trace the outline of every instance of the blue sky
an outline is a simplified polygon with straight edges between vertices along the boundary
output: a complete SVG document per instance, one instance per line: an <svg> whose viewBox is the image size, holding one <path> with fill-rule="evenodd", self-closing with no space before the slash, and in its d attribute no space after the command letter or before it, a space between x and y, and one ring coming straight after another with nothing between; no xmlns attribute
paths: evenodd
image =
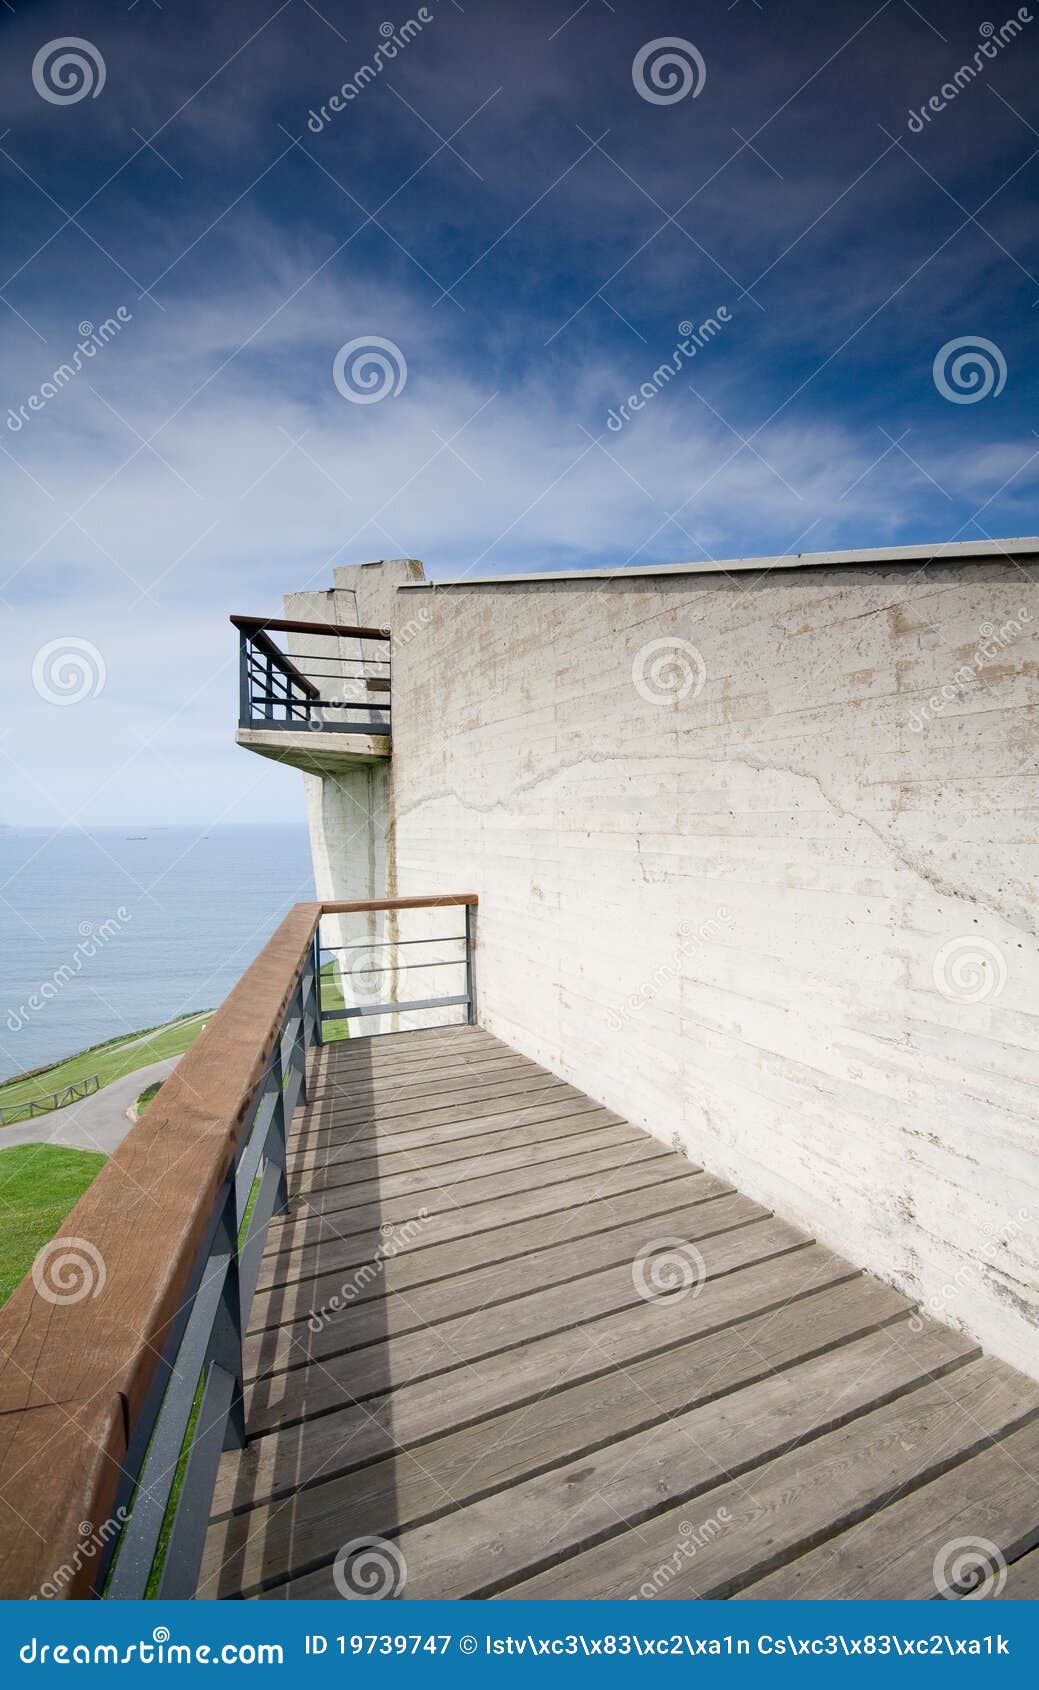
<svg viewBox="0 0 1039 1690"><path fill-rule="evenodd" d="M327 585L333 565L383 556L419 556L433 575L635 564L1032 533L1039 470L1035 370L1039 108L1034 94L1039 5L1004 46L987 30L1019 15L950 2L642 5L630 0L463 1L387 10L293 0L209 5L10 3L0 13L3 47L2 510L0 597L6 627L0 819L46 826L298 818L299 777L234 750L234 652L227 613L277 610L284 590ZM69 637L102 653L104 683L76 708L55 707L32 686L38 652ZM339 348L374 337L390 342L400 391L367 405L343 397L332 376ZM619 430L607 420L676 350L682 323L723 325ZM323 124L309 117L375 58L386 25L422 24ZM980 396L934 374L950 341L981 339ZM88 91L53 82L54 41L85 39ZM642 48L671 37L684 44L671 83L633 72ZM52 394L47 380L104 321L120 327ZM908 122L968 62L978 67L922 126Z"/></svg>

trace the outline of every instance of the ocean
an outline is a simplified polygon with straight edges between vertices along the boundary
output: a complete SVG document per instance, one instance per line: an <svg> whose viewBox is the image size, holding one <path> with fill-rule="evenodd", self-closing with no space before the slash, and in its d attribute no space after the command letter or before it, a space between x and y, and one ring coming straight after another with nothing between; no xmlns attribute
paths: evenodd
<svg viewBox="0 0 1039 1690"><path fill-rule="evenodd" d="M97 828L89 830L6 829L0 832L0 1079L49 1063L104 1040L219 1004L294 902L314 898L307 832L303 825L220 826L205 832L185 827Z"/></svg>

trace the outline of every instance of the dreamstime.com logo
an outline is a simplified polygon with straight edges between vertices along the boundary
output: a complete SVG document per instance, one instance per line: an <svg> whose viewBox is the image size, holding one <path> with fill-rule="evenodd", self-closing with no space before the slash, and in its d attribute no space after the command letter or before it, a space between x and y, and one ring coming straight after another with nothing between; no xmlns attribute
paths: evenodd
<svg viewBox="0 0 1039 1690"><path fill-rule="evenodd" d="M38 50L32 65L32 83L38 95L50 104L65 105L76 103L88 97L97 98L106 83L106 67L104 58L96 46L81 37L54 38Z"/></svg>
<svg viewBox="0 0 1039 1690"><path fill-rule="evenodd" d="M934 1584L939 1596L946 1599L973 1599L996 1598L1002 1594L1007 1579L1007 1565L1004 1555L995 1543L981 1537L952 1539L937 1552L933 1567Z"/></svg>
<svg viewBox="0 0 1039 1690"><path fill-rule="evenodd" d="M39 696L49 704L65 707L98 697L104 687L107 676L106 666L100 650L90 641L77 636L61 636L46 643L35 654L31 669L33 687Z"/></svg>
<svg viewBox="0 0 1039 1690"><path fill-rule="evenodd" d="M85 963L91 961L111 938L117 935L132 918L131 914L124 906L118 906L114 916L96 924L90 921L81 922L78 929L80 937L68 961L62 963L21 1005L8 1009L6 1017L7 1030L13 1033L25 1026L33 1015L40 1013L66 986L82 972Z"/></svg>
<svg viewBox="0 0 1039 1690"><path fill-rule="evenodd" d="M1023 26L1035 20L1028 6L1020 6L1015 17L1007 20L998 29L992 22L984 22L979 27L979 43L971 58L962 63L936 94L932 95L924 105L910 110L907 127L914 134L920 134L929 123L986 71L988 64L1022 34Z"/></svg>
<svg viewBox="0 0 1039 1690"><path fill-rule="evenodd" d="M714 1515L699 1523L683 1520L679 1525L675 1552L666 1561L660 1564L630 1599L635 1600L652 1600L661 1595L688 1564L693 1561L699 1552L708 1548L721 1537L732 1520L731 1512L722 1505Z"/></svg>
<svg viewBox="0 0 1039 1690"><path fill-rule="evenodd" d="M132 312L125 305L120 305L113 316L106 318L96 326L89 319L78 324L80 339L69 359L56 366L47 379L17 407L9 407L6 424L10 432L17 433L31 420L32 414L40 412L54 398L83 370L86 361L94 358L133 318Z"/></svg>
<svg viewBox="0 0 1039 1690"><path fill-rule="evenodd" d="M678 323L679 339L674 348L670 358L664 361L618 406L611 407L607 414L607 427L616 434L667 387L672 380L682 372L685 363L691 360L715 339L732 320L732 315L727 306L720 305L713 316L709 316L697 325L687 318Z"/></svg>
<svg viewBox="0 0 1039 1690"><path fill-rule="evenodd" d="M677 946L672 956L661 963L626 996L619 1008L610 1008L606 1013L606 1025L611 1032L619 1032L631 1016L643 1012L663 992L679 980L686 964L697 956L704 946L720 943L732 921L732 912L725 906L718 906L713 915L704 920L692 933L687 932L684 922L679 929Z"/></svg>
<svg viewBox="0 0 1039 1690"><path fill-rule="evenodd" d="M413 41L435 17L426 5L417 9L416 16L397 26L387 20L378 27L381 39L370 61L359 67L351 79L343 83L323 106L309 110L307 126L313 134L320 134L331 118L346 109L366 87L380 76L390 62Z"/></svg>
<svg viewBox="0 0 1039 1690"><path fill-rule="evenodd" d="M118 1535L129 1516L127 1508L120 1506L110 1518L96 1529L90 1521L81 1521L78 1528L80 1540L68 1561L53 1570L49 1579L43 1583L33 1599L52 1600L60 1598L84 1567L96 1559Z"/></svg>
<svg viewBox="0 0 1039 1690"><path fill-rule="evenodd" d="M962 1260L955 1274L943 1284L929 1290L906 1324L915 1335L924 1331L928 1316L949 1326L955 1324L957 1309L966 1306L966 1297L986 1290L985 1275L996 1251L1007 1252L1018 1240L1031 1238L1034 1234L1036 1215L1027 1208L1021 1208L1009 1223L1002 1217L997 1231L979 1235L972 1233L970 1255Z"/></svg>
<svg viewBox="0 0 1039 1690"><path fill-rule="evenodd" d="M375 403L389 396L397 397L405 386L408 372L405 355L396 343L384 337L372 335L358 337L344 344L336 354L333 363L333 381L339 394L351 403L365 405Z"/></svg>
<svg viewBox="0 0 1039 1690"><path fill-rule="evenodd" d="M652 1240L640 1249L632 1262L632 1283L637 1295L645 1301L654 1302L664 1299L674 1302L699 1293L707 1277L707 1268L702 1254L694 1244L680 1237L666 1236Z"/></svg>
<svg viewBox="0 0 1039 1690"><path fill-rule="evenodd" d="M635 56L632 66L632 81L637 92L647 102L658 105L672 105L688 97L697 98L706 86L707 70L703 56L695 45L684 38L666 37L655 39L644 45Z"/></svg>
<svg viewBox="0 0 1039 1690"><path fill-rule="evenodd" d="M979 935L965 935L948 940L938 952L934 960L932 972L936 989L950 1001L967 1004L974 1004L999 996L1007 983L1008 971L1005 956L995 943Z"/></svg>
<svg viewBox="0 0 1039 1690"><path fill-rule="evenodd" d="M360 1294L383 1275L385 1262L393 1259L400 1250L407 1247L422 1231L429 1218L428 1208L421 1207L414 1218L402 1223L384 1222L380 1225L381 1240L371 1261L361 1264L349 1279L342 1283L339 1290L319 1309L312 1311L308 1318L308 1329L318 1335L333 1316L356 1301Z"/></svg>
<svg viewBox="0 0 1039 1690"><path fill-rule="evenodd" d="M76 1237L58 1237L43 1247L34 1260L31 1271L31 1278L38 1295L46 1302L60 1307L99 1297L104 1288L107 1277L106 1265L100 1251L88 1240Z"/></svg>
<svg viewBox="0 0 1039 1690"><path fill-rule="evenodd" d="M646 702L655 705L680 702L688 698L695 700L703 689L707 676L706 664L698 648L689 641L677 636L665 636L646 643L635 655L631 669L631 679L636 691Z"/></svg>
<svg viewBox="0 0 1039 1690"><path fill-rule="evenodd" d="M395 1544L381 1537L371 1536L354 1539L342 1546L336 1555L332 1570L334 1583L341 1597L347 1600L392 1600L403 1592L407 1578L407 1567L404 1555Z"/></svg>
<svg viewBox="0 0 1039 1690"><path fill-rule="evenodd" d="M1007 376L1007 365L1003 354L996 344L984 337L969 335L950 340L940 348L933 361L933 378L938 393L949 402L969 406L989 397L998 397L1003 390Z"/></svg>
<svg viewBox="0 0 1039 1690"><path fill-rule="evenodd" d="M941 715L949 705L963 700L979 687L979 675L1018 639L1032 619L1030 611L1024 606L1020 606L1015 616L1008 618L1000 627L986 621L979 628L979 643L968 662L964 664L923 704L913 709L908 718L908 727L915 733L921 733L929 721Z"/></svg>

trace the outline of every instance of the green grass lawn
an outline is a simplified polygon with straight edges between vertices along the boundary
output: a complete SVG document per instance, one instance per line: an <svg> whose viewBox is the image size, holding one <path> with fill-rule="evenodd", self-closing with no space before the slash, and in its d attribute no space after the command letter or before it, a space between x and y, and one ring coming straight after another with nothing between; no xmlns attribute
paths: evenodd
<svg viewBox="0 0 1039 1690"><path fill-rule="evenodd" d="M334 959L331 959L321 967L321 1007L325 1012L346 1007ZM351 1037L349 1020L342 1019L325 1023L322 1028L322 1039L324 1043L339 1041Z"/></svg>
<svg viewBox="0 0 1039 1690"><path fill-rule="evenodd" d="M0 1149L0 1304L5 1302L31 1267L36 1254L59 1230L66 1217L106 1160L105 1155L49 1145L27 1145Z"/></svg>
<svg viewBox="0 0 1039 1690"><path fill-rule="evenodd" d="M156 1081L144 1089L137 1098L136 1103L138 1120L143 1115L148 1105L154 1098L162 1087L164 1081Z"/></svg>
<svg viewBox="0 0 1039 1690"><path fill-rule="evenodd" d="M131 1033L79 1053L47 1069L0 1084L0 1105L8 1106L27 1102L97 1073L101 1087L154 1061L182 1054L193 1042L212 1011L206 1011L144 1033Z"/></svg>

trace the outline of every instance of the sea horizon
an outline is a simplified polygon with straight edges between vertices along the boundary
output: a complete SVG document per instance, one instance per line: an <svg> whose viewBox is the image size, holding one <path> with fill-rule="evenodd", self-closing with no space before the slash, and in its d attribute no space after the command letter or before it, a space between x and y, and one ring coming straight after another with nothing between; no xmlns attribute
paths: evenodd
<svg viewBox="0 0 1039 1690"><path fill-rule="evenodd" d="M228 823L206 828L184 823L128 823L56 829L40 825L0 824L0 1081L49 1065L99 1043L219 1005L292 904L314 896L307 830L304 822Z"/></svg>

